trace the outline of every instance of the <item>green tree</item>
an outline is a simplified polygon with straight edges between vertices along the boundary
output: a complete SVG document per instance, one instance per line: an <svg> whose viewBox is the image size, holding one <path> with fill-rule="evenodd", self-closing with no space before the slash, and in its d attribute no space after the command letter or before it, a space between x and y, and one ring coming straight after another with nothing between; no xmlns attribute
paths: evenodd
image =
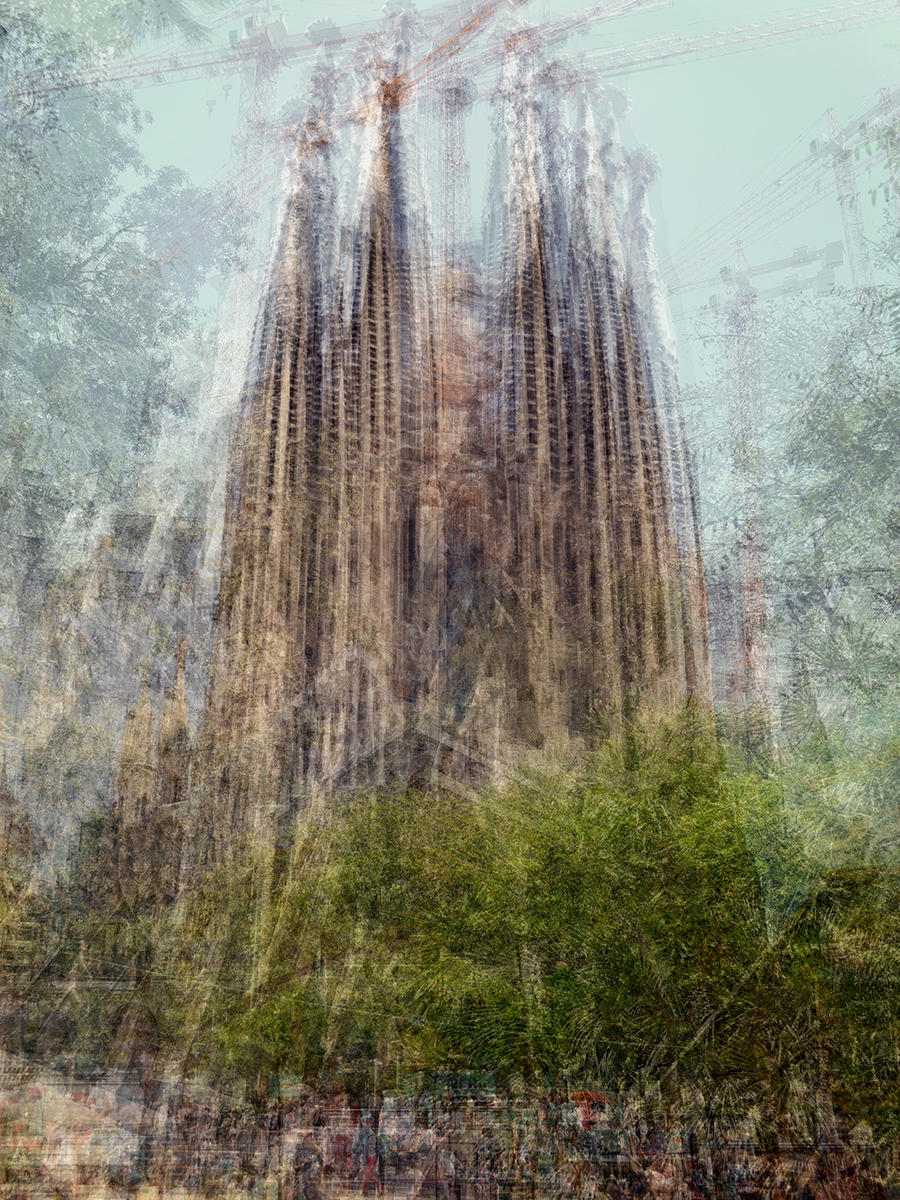
<svg viewBox="0 0 900 1200"><path fill-rule="evenodd" d="M796 650L806 667L838 745L844 728L852 740L875 747L896 729L900 576L900 512L897 505L900 477L900 290L884 288L855 298L848 323L834 336L822 370L799 380L801 401L781 465L788 471L792 512L776 504L773 543L783 584L783 614Z"/></svg>
<svg viewBox="0 0 900 1200"><path fill-rule="evenodd" d="M704 318L701 334L706 343L708 375L692 396L706 528L707 563L713 587L714 642L721 648L728 617L728 593L735 597L739 584L738 544L743 531L742 484L728 460L737 434L730 411L737 407L739 385L752 388L755 413L754 445L748 450L758 492L758 539L762 549L763 585L769 597L770 676L780 720L778 739L783 751L825 763L877 758L896 735L898 660L898 470L900 443L900 293L896 280L896 233L881 244L884 283L873 289L750 304L746 331L753 367L740 378L734 354L739 332L724 316ZM728 670L720 656L719 672Z"/></svg>
<svg viewBox="0 0 900 1200"><path fill-rule="evenodd" d="M77 37L82 43L101 51L109 49L122 50L141 40L175 31L190 41L202 41L207 33L202 19L222 6L221 0L127 0L113 5L103 0L84 0L74 5L68 0L7 0L5 8L8 17L29 17L41 20L49 29Z"/></svg>
<svg viewBox="0 0 900 1200"><path fill-rule="evenodd" d="M63 529L89 524L119 491L149 447L169 404L182 402L172 376L177 377L183 346L190 361L199 287L210 271L226 269L240 239L237 218L226 218L215 239L176 244L175 233L191 226L195 214L218 202L174 169L149 173L136 142L143 119L133 102L112 88L93 87L72 92L41 90L41 84L77 71L81 61L77 43L61 34L50 34L29 17L8 20L2 34L4 86L0 104L0 172L6 182L0 198L0 252L5 266L0 293L0 417L4 430L0 474L0 501L7 518L0 577L6 588L40 563Z"/></svg>
<svg viewBox="0 0 900 1200"><path fill-rule="evenodd" d="M72 876L52 900L58 926L46 940L55 982L68 980L65 1027L53 986L32 999L32 1049L119 1062L144 1046L194 1072L245 1083L251 1096L263 1094L268 1076L287 1072L317 1084L336 1079L366 1095L422 1072L488 1072L501 1085L633 1088L651 1082L665 1105L677 1112L687 1089L701 1090L710 1121L754 1112L762 1130L814 1142L831 1103L844 1130L864 1119L883 1138L897 1138L900 1047L900 882L895 849L871 805L847 805L847 766L755 764L716 737L706 716L692 709L664 718L641 718L588 752L467 797L420 791L351 800L275 845L241 844L176 900L162 875L109 818L86 824ZM125 980L128 990L101 994L89 986L93 978Z"/></svg>

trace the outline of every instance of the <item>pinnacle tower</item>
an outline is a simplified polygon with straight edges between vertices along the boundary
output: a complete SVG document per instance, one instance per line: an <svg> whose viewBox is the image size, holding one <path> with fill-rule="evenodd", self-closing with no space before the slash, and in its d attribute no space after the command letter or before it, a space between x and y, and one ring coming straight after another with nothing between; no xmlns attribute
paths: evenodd
<svg viewBox="0 0 900 1200"><path fill-rule="evenodd" d="M410 164L397 94L382 84L365 130L358 194L347 215L336 184L335 147L321 131L299 155L260 315L230 459L218 620L207 704L190 783L193 812L225 839L236 830L265 835L298 810L342 789L483 778L523 750L582 732L591 714L710 697L705 599L691 470L678 419L677 381L663 344L644 176L632 171L630 196L620 197L622 152L602 137L584 104L574 129L564 125L542 100L538 82L509 59L497 98L498 164L485 271L466 270L455 253L437 289L426 223L409 196Z"/></svg>

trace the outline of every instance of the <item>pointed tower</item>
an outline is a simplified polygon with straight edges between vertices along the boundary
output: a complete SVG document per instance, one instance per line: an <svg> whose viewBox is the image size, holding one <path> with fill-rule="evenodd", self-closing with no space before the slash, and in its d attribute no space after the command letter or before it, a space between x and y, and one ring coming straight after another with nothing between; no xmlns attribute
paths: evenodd
<svg viewBox="0 0 900 1200"><path fill-rule="evenodd" d="M324 335L328 218L333 189L327 142L312 142L295 167L296 181L284 206L268 292L263 304L229 464L218 615L209 692L199 747L198 779L192 795L202 823L211 805L219 828L264 830L284 801L285 781L291 778L299 712L294 704L309 663L318 654L321 562L317 555L323 541L320 480L330 474L324 457L328 434L323 425L325 377Z"/></svg>
<svg viewBox="0 0 900 1200"><path fill-rule="evenodd" d="M642 361L647 390L651 394L662 425L664 461L669 485L683 596L682 609L686 681L693 694L709 702L712 695L707 592L703 564L698 492L693 458L688 446L678 377L674 326L669 312L655 248L648 193L656 173L655 163L642 151L627 155L628 201L625 219L630 287L645 335L646 349Z"/></svg>
<svg viewBox="0 0 900 1200"><path fill-rule="evenodd" d="M704 691L708 660L693 485L660 409L673 399L670 364L655 365L653 304L658 301L642 176L623 186L622 154L610 153L586 111L573 133L545 98L551 77L509 55L499 94L500 148L485 286L455 256L436 304L425 219L412 200L413 157L404 144L404 76L380 63L373 101L353 114L362 147L358 192L341 228L326 120L331 104L329 72L321 72L282 218L229 464L218 619L210 686L190 790L196 848L210 829L223 842L242 832L266 837L328 793L363 787L459 781L491 773L526 749L583 732L595 710L622 714L642 702L676 703ZM187 750L182 658L159 735L159 794L174 804Z"/></svg>
<svg viewBox="0 0 900 1200"><path fill-rule="evenodd" d="M636 298L636 278L649 290L650 263L634 273L627 256L646 251L645 196L637 185L617 203L610 193L603 144L584 103L570 154L556 116L560 103L541 105L554 76L545 71L538 88L528 65L510 60L500 91L501 149L508 175L502 213L495 221L496 294L489 336L498 373L490 413L496 446L494 508L499 570L489 586L514 631L514 649L506 655L504 738L512 747L582 730L593 712L622 713L640 703L676 703L691 695L708 697L708 655L699 547L691 521L692 479L669 449L646 314ZM679 539L679 514L683 514L684 540Z"/></svg>
<svg viewBox="0 0 900 1200"><path fill-rule="evenodd" d="M684 604L671 482L666 455L666 439L647 367L649 349L623 247L624 235L612 196L592 115L586 109L576 162L577 186L571 221L569 290L572 319L569 340L572 368L573 475L580 519L587 533L586 551L574 563L582 629L590 609L592 680L584 680L587 692L600 707L630 706L639 699L675 702L690 692L682 628Z"/></svg>
<svg viewBox="0 0 900 1200"><path fill-rule="evenodd" d="M340 350L336 382L346 445L346 474L342 474L352 517L344 552L346 614L340 638L332 644L331 674L317 682L317 712L338 714L326 776L351 783L359 773L366 781L384 782L390 769L386 756L405 725L405 705L416 689L403 623L410 619L412 581L409 566L415 559L415 487L421 455L422 399L415 385L412 285L394 135L395 104L387 92L380 97L372 127L358 215L341 256L348 266L335 341Z"/></svg>
<svg viewBox="0 0 900 1200"><path fill-rule="evenodd" d="M308 145L301 153L275 256L231 462L216 647L193 796L199 821L212 804L222 829L271 833L279 822L329 789L406 778L411 766L406 732L429 681L441 595L443 557L434 500L438 429L432 307L424 243L407 210L396 98L383 86L372 109L357 214L339 242L329 143L321 122L307 122Z"/></svg>
<svg viewBox="0 0 900 1200"><path fill-rule="evenodd" d="M498 134L495 205L488 232L490 285L480 336L484 339L483 363L472 353L470 386L482 409L480 420L472 422L455 475L448 557L448 610L445 623L448 690L442 721L456 748L455 763L445 766L445 775L485 763L494 771L511 747L536 746L565 727L567 695L559 675L563 631L559 623L566 435L563 360L564 300L546 146L541 136L538 97L518 74L512 56L505 65L497 116Z"/></svg>
<svg viewBox="0 0 900 1200"><path fill-rule="evenodd" d="M438 383L434 349L434 308L423 231L410 212L406 194L409 166L403 155L401 114L395 96L383 85L373 125L360 206L343 259L351 264L342 305L340 393L350 454L348 478L354 516L348 543L347 602L355 627L347 630L344 654L352 646L354 673L348 680L344 766L330 779L374 783L403 779L412 771L409 730L429 690L444 583L441 518L437 499L439 446Z"/></svg>

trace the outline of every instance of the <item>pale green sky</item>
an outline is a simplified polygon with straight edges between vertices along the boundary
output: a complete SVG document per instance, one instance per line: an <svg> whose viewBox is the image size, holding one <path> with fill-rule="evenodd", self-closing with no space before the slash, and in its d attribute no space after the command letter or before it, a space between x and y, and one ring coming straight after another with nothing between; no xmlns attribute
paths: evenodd
<svg viewBox="0 0 900 1200"><path fill-rule="evenodd" d="M815 36L801 35L739 54L712 56L612 80L631 96L631 111L622 128L627 146L645 145L660 162L660 177L651 197L662 261L758 189L762 181L808 158L810 140L827 132L826 110L831 106L842 126L877 101L879 88L895 89L900 83L900 2L888 19ZM144 134L144 151L155 166L171 162L189 171L199 184L226 178L238 108L239 78L233 75L194 82L139 88L136 99L155 118ZM575 55L607 46L628 47L664 36L694 37L703 32L734 29L812 11L808 0L746 0L746 4L719 4L706 0L674 0L595 25L589 34L570 39L562 53ZM804 212L767 233L744 242L746 261L753 265L787 255L801 243L817 247L842 237L841 217L827 160L817 175L823 196ZM340 25L377 19L382 7L357 0L283 0L273 7L291 34L302 33L311 22L327 17ZM735 228L727 222L720 236L666 282L705 280L736 259ZM473 202L479 215L489 146L485 105L481 105L470 122ZM573 0L532 0L522 11L522 20L552 20L586 8ZM279 88L280 99L303 92L306 67L283 68ZM683 373L692 376L689 318L678 320ZM712 287L672 299L675 314L706 302ZM875 233L886 212L863 195L863 212L869 233ZM240 20L217 17L211 46L227 46L229 32ZM858 14L860 5L828 0L818 12ZM885 177L883 165L861 179L866 190ZM890 7L889 0L869 0L869 10ZM808 183L796 197L817 200ZM838 272L838 283L850 283L847 267ZM178 53L177 39L169 39L164 46ZM783 276L771 276L764 284L778 283ZM281 174L270 171L274 183Z"/></svg>

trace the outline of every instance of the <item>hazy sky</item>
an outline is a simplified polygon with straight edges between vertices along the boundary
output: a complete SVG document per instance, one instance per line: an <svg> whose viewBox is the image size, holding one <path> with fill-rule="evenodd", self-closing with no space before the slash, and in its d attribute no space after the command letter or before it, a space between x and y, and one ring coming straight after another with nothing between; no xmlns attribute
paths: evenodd
<svg viewBox="0 0 900 1200"><path fill-rule="evenodd" d="M796 35L737 54L716 55L612 79L631 96L631 111L622 128L625 146L647 148L660 163L660 175L651 197L660 253L670 285L715 280L720 267L738 261L737 239L742 237L744 261L753 266L786 256L802 243L816 248L842 237L841 212L835 193L831 159L821 158L819 169L805 176L792 196L791 207L806 209L783 222L764 200L755 212L772 214L774 228L751 235L726 219L714 240L698 245L702 233L784 171L809 159L811 139L828 133L827 109L832 108L839 126L847 125L878 100L879 89L900 86L900 0L830 0L816 9L808 0L748 0L734 5L702 0L650 1L644 9L595 23L586 34L571 38L557 53L575 57L612 46L637 54L642 43L664 37L689 40L713 31L730 31L799 14L814 17L890 11L890 16L827 33ZM196 81L137 87L136 99L154 118L143 134L144 152L154 166L172 163L188 171L199 185L226 179L235 166L231 140L237 124L240 78L237 72ZM378 20L383 8L360 0L263 0L214 11L207 51L228 47L230 31L241 29L241 15L253 11L281 18L289 34L301 34L316 20L329 19L341 26ZM480 219L490 145L487 103L480 103L470 119L468 145L476 222ZM681 340L682 368L687 378L692 372L690 311L705 303L716 286L705 286L671 298ZM868 192L887 177L884 162L857 162L864 220L870 234L877 232L887 213L881 196L874 208ZM550 22L590 7L571 0L530 0L519 12L520 21ZM282 67L277 100L304 95L308 64ZM192 49L173 36L162 43L137 46L136 73L150 53L178 54ZM276 190L281 179L269 149L265 172ZM784 281L785 272L759 278L758 286L770 287ZM838 283L851 283L847 266L838 271ZM677 274L671 270L670 256L679 256ZM628 0L607 0L621 8ZM482 45L498 32L483 34Z"/></svg>
<svg viewBox="0 0 900 1200"><path fill-rule="evenodd" d="M895 89L900 81L900 2L888 18L824 34L795 36L738 54L717 55L613 79L631 96L631 111L622 129L625 144L646 146L660 163L660 175L652 198L661 258L678 251L775 176L809 157L809 141L828 132L826 109L833 108L842 127L878 100L879 88ZM154 164L173 162L203 182L227 177L238 104L239 76L231 75L196 82L139 88L138 102L155 117L144 137L145 151ZM814 6L777 0L747 0L746 4L725 6L708 0L676 0L595 24L587 35L570 38L561 53L574 55L606 47L637 48L641 42L669 35L689 39L705 32L738 29L795 14L809 14ZM744 240L744 256L751 266L784 256L802 243L817 247L842 237L840 209L835 196L830 161L825 158L814 182L822 189L820 201L766 235ZM271 8L291 34L301 33L315 20L328 18L340 25L377 19L381 8L356 0L284 0ZM702 253L696 250L672 282L693 282L715 277L721 265L735 262L737 231L731 221ZM480 105L469 122L473 204L480 209L489 144L486 105ZM572 0L533 0L520 11L522 20L549 21L586 8ZM883 202L872 208L868 190L886 177L883 164L874 164L870 173L861 175L863 212L871 233L884 218ZM283 68L279 88L280 99L304 92L303 78L308 66ZM210 45L227 46L230 29L239 29L240 20L217 17ZM704 304L713 288L704 288L673 301L674 310ZM860 13L861 5L830 2L819 7L821 15ZM796 203L815 201L810 179L796 195ZM869 0L868 11L891 7L885 0ZM785 278L774 274L760 282L767 287ZM838 282L850 282L846 267L838 273ZM175 53L180 49L174 39L165 44Z"/></svg>

